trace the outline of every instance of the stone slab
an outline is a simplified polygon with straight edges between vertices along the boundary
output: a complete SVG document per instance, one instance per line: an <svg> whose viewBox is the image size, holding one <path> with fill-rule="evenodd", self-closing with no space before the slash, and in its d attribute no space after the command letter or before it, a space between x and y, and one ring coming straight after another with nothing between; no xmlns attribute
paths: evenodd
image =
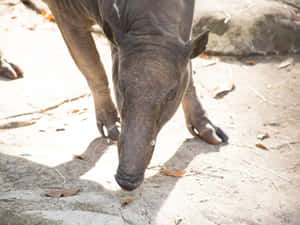
<svg viewBox="0 0 300 225"><path fill-rule="evenodd" d="M193 34L197 35L205 29L210 29L211 33L207 47L207 51L212 54L229 55L240 55L244 56L256 54L264 55L267 54L277 54L296 53L300 52L300 9L289 4L283 3L285 1L257 0L240 1L236 0L213 0L211 1L196 1Z"/></svg>

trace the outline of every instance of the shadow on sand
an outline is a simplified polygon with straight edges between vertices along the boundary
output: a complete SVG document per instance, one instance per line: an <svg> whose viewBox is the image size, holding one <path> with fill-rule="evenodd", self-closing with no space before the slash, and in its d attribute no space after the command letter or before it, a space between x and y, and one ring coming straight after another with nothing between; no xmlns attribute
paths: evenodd
<svg viewBox="0 0 300 225"><path fill-rule="evenodd" d="M138 215L139 221L143 221L148 224L153 224L160 209L180 178L170 177L160 175L158 171L154 176L145 179L144 184L136 190L130 193L122 190L114 191L108 189L96 182L81 179L80 177L92 169L105 152L109 146L106 140L102 138L95 138L89 145L84 153L85 160L74 159L53 168L38 164L22 158L0 154L0 171L2 171L2 178L6 186L3 192L8 194L12 191L25 190L39 190L40 199L31 206L32 202L23 202L15 199L11 202L9 199L1 198L0 203L2 202L5 208L17 207L12 211L20 213L30 210L54 210L69 209L76 210L84 208L81 204L76 204L69 207L58 206L65 203L56 199L52 199L44 196L43 193L50 188L60 188L77 187L81 190L79 196L89 192L93 192L95 197L100 195L108 198L103 203L109 200L113 209L111 214L122 217L124 221L130 221L135 224L135 218L123 218L122 210L127 210L126 215L137 214L136 210L146 206L150 208L144 210L149 211L144 215ZM163 164L163 168L176 168L185 169L194 158L201 154L206 154L212 152L217 152L221 146L212 146L205 143L198 139L193 138L185 140L173 156ZM122 207L122 198L130 196L134 201L135 207ZM58 176L57 171L59 171L66 179L62 182L62 176ZM7 221L6 217L1 219L1 212L0 214L0 221ZM76 198L76 196L68 198L61 198L61 200ZM152 198L156 195L160 198ZM103 212L100 206L99 212ZM102 205L101 201L96 204ZM89 209L84 210L89 212ZM11 220L14 217L10 216ZM98 211L94 209L93 212Z"/></svg>

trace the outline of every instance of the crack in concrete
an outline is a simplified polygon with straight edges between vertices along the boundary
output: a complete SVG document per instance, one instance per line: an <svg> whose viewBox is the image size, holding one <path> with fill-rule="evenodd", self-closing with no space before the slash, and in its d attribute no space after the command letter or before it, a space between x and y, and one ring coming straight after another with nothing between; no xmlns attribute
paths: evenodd
<svg viewBox="0 0 300 225"><path fill-rule="evenodd" d="M122 212L123 211L120 211L120 215L122 219L125 223L125 224L132 225L137 225L135 224L131 221L125 218L125 217Z"/></svg>
<svg viewBox="0 0 300 225"><path fill-rule="evenodd" d="M82 98L91 96L90 92L79 96L67 99L64 100L57 104L47 107L43 109L37 110L30 112L18 114L10 116L3 118L4 120L7 119L11 119L20 117L29 115L40 114L53 110L67 103L69 103L78 100Z"/></svg>
<svg viewBox="0 0 300 225"><path fill-rule="evenodd" d="M19 121L13 121L2 124L0 124L0 130L3 129L12 129L28 126L34 125L37 122L34 120L39 120L40 118L36 119L34 119Z"/></svg>

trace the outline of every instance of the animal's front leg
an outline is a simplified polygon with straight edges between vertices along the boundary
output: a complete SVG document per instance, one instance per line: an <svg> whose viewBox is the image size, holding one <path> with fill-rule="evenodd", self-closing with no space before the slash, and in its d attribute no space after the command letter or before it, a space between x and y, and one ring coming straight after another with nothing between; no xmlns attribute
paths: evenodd
<svg viewBox="0 0 300 225"><path fill-rule="evenodd" d="M192 77L191 78L190 83L184 96L182 102L187 127L191 134L195 136L200 138L210 144L219 144L222 142L227 142L228 138L226 134L220 128L216 126L208 119L202 106L197 97Z"/></svg>
<svg viewBox="0 0 300 225"><path fill-rule="evenodd" d="M118 115L115 107L112 101L106 73L98 53L93 39L87 27L78 27L60 18L61 12L55 13L55 10L52 10L62 34L71 55L78 67L85 77L92 92L94 100L97 123L98 128L102 136L106 136L113 140L117 140L119 135L116 123L119 121ZM104 126L107 131L107 136L104 131Z"/></svg>

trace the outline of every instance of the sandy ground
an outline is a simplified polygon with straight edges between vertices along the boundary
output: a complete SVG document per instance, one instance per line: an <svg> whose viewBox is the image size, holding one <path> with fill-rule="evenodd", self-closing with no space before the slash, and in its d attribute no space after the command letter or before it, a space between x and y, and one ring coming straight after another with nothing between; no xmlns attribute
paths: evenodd
<svg viewBox="0 0 300 225"><path fill-rule="evenodd" d="M99 137L95 122L94 111L91 97L85 81L70 58L55 24L50 23L34 13L24 9L18 4L5 9L0 18L0 46L7 56L25 70L24 79L11 81L0 78L0 225L31 225L35 224L92 225L106 224L113 225L125 224L136 225L150 224L161 225L187 224L196 225L200 224L287 225L300 225L300 55L267 56L238 59L226 57L220 58L198 58L193 60L194 70L194 78L200 99L212 120L226 131L230 138L228 145L212 146L192 137L186 129L181 107L174 117L163 129L159 135L153 158L147 171L144 184L134 192L127 192L120 190L113 177L118 163L116 146ZM79 188L79 192L72 197L53 198L44 196L47 191L59 188ZM225 82L233 82L236 88L221 99L215 99L212 95L212 89ZM109 75L111 62L108 44L105 40L96 37L101 54ZM160 174L161 169L178 170L185 170L185 175L177 178ZM257 135L268 133L270 137L264 140L258 140ZM71 158L75 154L85 156L84 160ZM256 147L259 142L266 146L266 150ZM129 204L123 205L128 199L132 200ZM8 7L0 4L0 10Z"/></svg>

